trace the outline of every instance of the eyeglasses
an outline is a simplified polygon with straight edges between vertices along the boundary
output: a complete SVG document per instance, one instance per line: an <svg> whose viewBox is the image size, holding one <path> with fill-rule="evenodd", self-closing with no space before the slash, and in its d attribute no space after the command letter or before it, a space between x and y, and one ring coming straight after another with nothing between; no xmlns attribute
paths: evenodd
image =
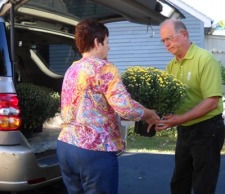
<svg viewBox="0 0 225 194"><path fill-rule="evenodd" d="M178 34L175 34L166 38L161 40L162 43L165 43L167 40L167 42L171 42L176 36L180 34L181 33L176 33Z"/></svg>

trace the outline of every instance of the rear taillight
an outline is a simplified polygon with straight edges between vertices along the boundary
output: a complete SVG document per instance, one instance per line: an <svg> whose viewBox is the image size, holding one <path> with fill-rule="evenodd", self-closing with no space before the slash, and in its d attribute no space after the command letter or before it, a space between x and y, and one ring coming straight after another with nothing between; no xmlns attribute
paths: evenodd
<svg viewBox="0 0 225 194"><path fill-rule="evenodd" d="M19 116L20 112L19 106L19 102L16 94L0 94L0 130L17 130L19 127L21 123L21 120Z"/></svg>

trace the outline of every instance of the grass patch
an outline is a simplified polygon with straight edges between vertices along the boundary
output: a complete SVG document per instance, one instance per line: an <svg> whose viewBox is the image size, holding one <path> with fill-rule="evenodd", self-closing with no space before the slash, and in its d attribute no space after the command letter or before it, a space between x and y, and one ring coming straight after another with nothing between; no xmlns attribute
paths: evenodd
<svg viewBox="0 0 225 194"><path fill-rule="evenodd" d="M147 137L131 134L133 135L128 136L127 145L126 151L131 152L138 152L157 153L164 153L173 154L175 149L176 140L175 136L174 138L170 137L160 137L156 136L152 137Z"/></svg>
<svg viewBox="0 0 225 194"><path fill-rule="evenodd" d="M174 154L176 142L176 130L172 131L164 131L159 133L157 132L156 136L152 137L148 137L140 136L140 135L133 132L133 128L129 128L126 151L129 152L135 152L154 153L173 154ZM221 152L223 154L225 154L225 142Z"/></svg>

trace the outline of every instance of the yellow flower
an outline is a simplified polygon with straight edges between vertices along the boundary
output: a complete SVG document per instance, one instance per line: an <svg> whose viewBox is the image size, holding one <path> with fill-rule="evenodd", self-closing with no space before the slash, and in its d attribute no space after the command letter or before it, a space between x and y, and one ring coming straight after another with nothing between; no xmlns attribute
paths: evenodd
<svg viewBox="0 0 225 194"><path fill-rule="evenodd" d="M148 108L154 109L161 114L165 114L172 113L178 109L180 104L182 103L186 95L186 87L183 83L166 72L152 67L144 67L137 66L133 67L129 67L123 72L121 76L122 80L128 91L131 94L132 98L139 102L143 105Z"/></svg>

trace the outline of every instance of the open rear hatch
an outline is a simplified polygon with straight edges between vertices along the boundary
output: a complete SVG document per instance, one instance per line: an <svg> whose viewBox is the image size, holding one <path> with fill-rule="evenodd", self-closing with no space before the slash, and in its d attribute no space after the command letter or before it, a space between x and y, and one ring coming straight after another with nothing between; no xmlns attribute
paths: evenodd
<svg viewBox="0 0 225 194"><path fill-rule="evenodd" d="M184 18L180 11L175 8L170 2L169 0L116 0L111 1L107 0L44 0L2 0L0 6L8 4L5 9L9 8L9 4L14 3L15 9L19 15L25 19L25 15L33 16L33 20L39 18L43 18L50 19L55 22L66 23L69 25L75 25L81 20L87 18L92 18L104 23L108 22L117 21L127 20L133 22L152 25L157 25L161 22L167 18Z"/></svg>

